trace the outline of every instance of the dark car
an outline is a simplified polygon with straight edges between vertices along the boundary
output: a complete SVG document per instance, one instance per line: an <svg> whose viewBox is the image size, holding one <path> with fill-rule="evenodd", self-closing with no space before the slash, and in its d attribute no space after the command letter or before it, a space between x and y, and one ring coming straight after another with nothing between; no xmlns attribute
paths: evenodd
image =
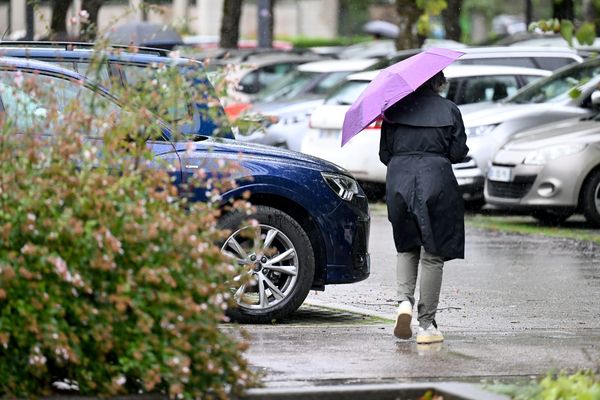
<svg viewBox="0 0 600 400"><path fill-rule="evenodd" d="M223 252L235 258L239 263L254 266L250 271L256 284L235 289L234 297L239 307L233 311L235 318L245 322L267 322L284 317L299 307L311 289L324 290L325 285L356 282L369 277L370 264L368 250L369 221L368 204L364 193L355 180L346 171L328 162L298 153L259 145L251 145L227 139L196 135L193 141L174 141L165 123L162 138L148 140L147 144L157 158L169 165L177 183L185 185L199 168L219 164L229 159L239 163L242 171L236 178L238 186L215 199L224 206L232 199L242 198L245 192L250 192L250 201L257 209L251 216L224 208L220 225L233 231L223 245ZM0 112L5 112L18 125L27 123L27 118L22 118L15 103L26 104L36 118L43 118L49 105L32 96L16 83L24 77L30 78L49 91L55 97L45 100L57 103L59 111L65 101L76 99L82 104L91 104L86 99L93 95L95 106L107 110L120 110L116 99L108 92L77 73L52 64L31 60L0 58ZM262 233L261 238L246 234L244 230L255 229L242 223L251 217L258 222ZM207 201L205 190L199 190L191 196L197 201Z"/></svg>
<svg viewBox="0 0 600 400"><path fill-rule="evenodd" d="M179 109L173 112L185 114L188 123L183 125L182 133L233 138L233 134L227 122L227 118L215 92L205 73L202 63L183 58L168 56L169 52L161 49L135 48L137 52L132 52L132 48L123 46L112 46L101 53L95 50L93 44L65 42L0 42L0 56L34 59L49 62L74 71L98 82L109 89L115 84L133 88L141 83L155 79L160 80L160 67L164 65L176 65L181 68L183 76L189 80L189 88L181 93L182 100ZM207 102L194 102L199 98L212 99L210 109ZM194 73L183 73L192 69ZM98 64L98 56L101 60Z"/></svg>

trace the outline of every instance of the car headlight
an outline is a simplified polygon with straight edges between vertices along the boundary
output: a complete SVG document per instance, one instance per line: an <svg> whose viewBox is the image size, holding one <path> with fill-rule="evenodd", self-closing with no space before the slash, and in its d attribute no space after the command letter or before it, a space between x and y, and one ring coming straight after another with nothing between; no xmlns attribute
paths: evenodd
<svg viewBox="0 0 600 400"><path fill-rule="evenodd" d="M468 137L476 137L485 136L491 133L498 125L499 124L491 124L489 125L482 125L471 127L466 128L465 130Z"/></svg>
<svg viewBox="0 0 600 400"><path fill-rule="evenodd" d="M333 173L321 172L322 175L325 181L332 190L342 199L350 202L355 194L356 196L359 192L359 188L356 180L346 175L339 174Z"/></svg>
<svg viewBox="0 0 600 400"><path fill-rule="evenodd" d="M584 150L587 144L581 143L577 143L573 144L569 144L546 147L539 150L534 151L527 154L522 164L535 165L545 165L547 161L548 161L575 154Z"/></svg>

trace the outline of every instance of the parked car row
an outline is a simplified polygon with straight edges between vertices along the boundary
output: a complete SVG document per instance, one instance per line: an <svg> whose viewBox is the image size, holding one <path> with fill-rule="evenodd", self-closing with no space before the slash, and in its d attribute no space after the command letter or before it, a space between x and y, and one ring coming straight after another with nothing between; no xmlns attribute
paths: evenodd
<svg viewBox="0 0 600 400"><path fill-rule="evenodd" d="M456 63L444 70L450 84L442 94L459 104L466 127L470 152L464 162L454 166L454 171L466 201L475 206L483 205L484 201L497 207L526 210L540 220L560 222L575 212L582 212L589 222L600 226L600 188L598 147L594 128L599 107L600 61L593 59L585 61L575 50L563 47L513 47L464 48L465 55ZM373 71L352 74L332 90L324 100L295 100L264 102L254 109L274 117L276 123L263 132L258 131L244 139L295 149L333 162L345 168L375 197L384 194L385 168L377 158L380 132L378 120L345 146L340 148L341 129L345 112L379 70L412 55L419 50L405 50L386 57L366 68ZM558 173L559 165L569 160L569 172Z"/></svg>
<svg viewBox="0 0 600 400"><path fill-rule="evenodd" d="M302 143L301 151L313 155L326 159L346 168L359 180L366 183L373 195L384 193L383 186L386 180L386 168L378 159L380 131L380 120L367 128L365 134L358 135L341 149L341 130L345 114L351 105L379 71L369 71L353 75L328 98L323 106L319 107L311 116L310 125ZM492 101L513 93L533 80L550 75L550 71L513 67L484 65L480 66L460 65L452 65L443 70L449 82L443 94L458 104ZM477 195L472 186L462 182L462 187L468 200L475 199L483 195L483 178ZM460 182L460 172L456 172Z"/></svg>
<svg viewBox="0 0 600 400"><path fill-rule="evenodd" d="M90 60L96 59L92 47L74 44L62 45L37 43L35 47L0 43L0 111L3 115L2 121L23 121L23 110L35 110L36 118L45 118L53 104L59 104L58 111L66 109L61 102L64 98L90 104L86 99L93 98L96 106L104 105L106 110L120 110L123 102L112 94L110 86L115 84L135 86L136 79L154 82L157 78L155 69L178 68L181 73L187 68L194 68L194 78L188 82L190 90L201 88L200 96L181 95L178 107L189 110L194 129L178 132L172 131L168 122L155 115L163 137L146 140L156 159L165 160L177 184L186 184L202 164L219 165L218 160L237 160L241 165L236 188L221 194L219 200L223 206L223 215L218 224L232 232L222 246L223 253L235 259L253 278L249 284L239 286L232 282L232 294L238 306L230 313L239 320L246 322L268 322L286 317L300 306L311 289L323 291L326 285L356 282L368 278L370 269L368 249L369 225L368 202L363 190L348 172L329 162L300 153L242 142L217 136L216 132L229 129L218 119L208 119L216 113L204 113L205 120L198 120L197 110L203 107L220 114L223 107L210 101L215 95L210 84L206 84L206 74L201 63L157 54L129 53L124 49L103 53L100 74L90 74ZM225 205L232 199L241 198L250 192L249 200L255 208L251 215L226 209ZM27 91L28 85L18 85L23 76L44 88L50 97L40 98ZM249 218L257 221L260 235L250 235L247 231L255 228L248 223ZM199 190L193 196L194 201L206 201L206 192ZM190 104L187 99L207 99L199 104ZM24 108L18 105L24 102L32 106ZM116 73L118 79L107 79ZM211 176L219 176L218 168Z"/></svg>

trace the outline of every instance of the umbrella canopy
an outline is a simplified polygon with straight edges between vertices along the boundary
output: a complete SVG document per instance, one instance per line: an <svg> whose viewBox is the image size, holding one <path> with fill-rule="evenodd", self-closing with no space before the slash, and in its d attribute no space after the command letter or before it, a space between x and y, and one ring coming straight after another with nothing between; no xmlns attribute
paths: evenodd
<svg viewBox="0 0 600 400"><path fill-rule="evenodd" d="M107 36L110 41L115 44L141 46L161 48L169 50L175 46L183 44L182 37L172 28L166 25L148 22L133 22L119 26L108 32Z"/></svg>
<svg viewBox="0 0 600 400"><path fill-rule="evenodd" d="M382 70L369 84L348 110L345 115L342 131L342 146L357 134L377 119L382 113L404 97L413 92L420 86L465 53L444 48L431 48L424 51Z"/></svg>
<svg viewBox="0 0 600 400"><path fill-rule="evenodd" d="M379 36L393 39L399 36L399 27L391 22L380 20L374 20L364 24L362 29L366 33Z"/></svg>

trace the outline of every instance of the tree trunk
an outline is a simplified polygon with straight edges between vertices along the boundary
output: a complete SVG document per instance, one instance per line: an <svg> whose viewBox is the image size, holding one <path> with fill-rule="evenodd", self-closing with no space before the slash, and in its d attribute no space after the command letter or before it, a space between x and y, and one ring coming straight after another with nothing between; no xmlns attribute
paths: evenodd
<svg viewBox="0 0 600 400"><path fill-rule="evenodd" d="M417 23L422 11L416 4L416 0L396 0L396 7L399 18L399 27L400 33L396 41L396 46L397 50L420 48L424 42L425 38L417 33Z"/></svg>
<svg viewBox="0 0 600 400"><path fill-rule="evenodd" d="M51 33L50 34L50 38L58 38L58 39L67 37L67 26L66 28L67 16L68 10L71 4L72 0L52 0L52 12L50 28Z"/></svg>
<svg viewBox="0 0 600 400"><path fill-rule="evenodd" d="M89 21L85 24L84 33L82 38L83 40L92 41L95 39L98 29L98 15L101 7L107 0L82 0L82 9L87 11L89 14Z"/></svg>
<svg viewBox="0 0 600 400"><path fill-rule="evenodd" d="M241 16L243 0L225 0L223 4L223 13L220 34L220 47L225 48L237 48L239 39L239 27Z"/></svg>
<svg viewBox="0 0 600 400"><path fill-rule="evenodd" d="M574 0L553 0L553 18L556 18L560 20L567 20L574 21L575 16L574 13Z"/></svg>
<svg viewBox="0 0 600 400"><path fill-rule="evenodd" d="M460 41L462 37L462 32L460 22L461 11L463 0L447 0L447 7L442 13L442 18L446 35L446 39L454 40L455 41Z"/></svg>
<svg viewBox="0 0 600 400"><path fill-rule="evenodd" d="M269 6L269 12L270 16L269 23L269 32L270 32L269 36L271 39L271 46L272 48L272 43L275 39L274 30L274 25L275 17L274 13L275 5L276 0L271 0Z"/></svg>

